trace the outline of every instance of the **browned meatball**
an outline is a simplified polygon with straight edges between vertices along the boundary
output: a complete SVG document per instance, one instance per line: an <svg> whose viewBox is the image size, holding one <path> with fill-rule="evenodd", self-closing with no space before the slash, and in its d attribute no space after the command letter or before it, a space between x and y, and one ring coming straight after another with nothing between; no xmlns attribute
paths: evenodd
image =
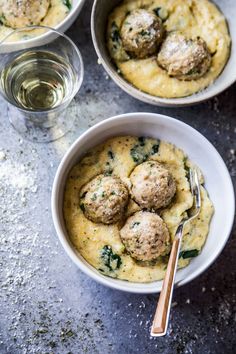
<svg viewBox="0 0 236 354"><path fill-rule="evenodd" d="M175 77L181 80L192 80L197 79L201 77L207 72L210 67L211 63L211 55L204 40L200 38L192 39L188 39L182 34L178 32L171 32L167 37L163 43L157 58L158 64L167 71L169 76Z"/></svg>
<svg viewBox="0 0 236 354"><path fill-rule="evenodd" d="M97 223L112 224L117 222L122 219L124 210L128 202L129 195L128 190L125 184L118 177L108 176L101 174L93 179L82 188L80 198L81 198L80 203L83 207L84 211L86 217L92 221Z"/></svg>
<svg viewBox="0 0 236 354"><path fill-rule="evenodd" d="M143 208L158 210L159 208L166 207L170 202L174 195L176 191L176 185L174 180L170 172L164 167L159 163L155 161L146 161L135 168L131 174L130 178L132 185L131 189L132 195L135 201Z"/></svg>
<svg viewBox="0 0 236 354"><path fill-rule="evenodd" d="M31 25L39 25L41 20L45 17L48 11L51 1L52 0L3 0L1 7L3 21L5 25L15 29L16 28L20 28L25 27Z"/></svg>
<svg viewBox="0 0 236 354"><path fill-rule="evenodd" d="M169 247L168 247L170 238L168 230L166 225L162 219L156 214L150 212L140 211L128 218L124 226L120 231L120 235L121 239L130 255L137 260L142 261L150 261L154 260L158 257L165 254Z"/></svg>
<svg viewBox="0 0 236 354"><path fill-rule="evenodd" d="M155 53L162 39L163 35L163 27L161 19L154 14L154 12L149 11L142 9L133 10L125 19L121 28L121 36L124 49L131 55L138 58L144 58L149 56Z"/></svg>

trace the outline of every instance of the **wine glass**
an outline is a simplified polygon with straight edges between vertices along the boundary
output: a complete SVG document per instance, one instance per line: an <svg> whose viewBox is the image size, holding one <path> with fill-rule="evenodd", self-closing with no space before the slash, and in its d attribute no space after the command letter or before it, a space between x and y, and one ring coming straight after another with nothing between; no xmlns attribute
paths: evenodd
<svg viewBox="0 0 236 354"><path fill-rule="evenodd" d="M26 139L37 142L49 142L57 139L61 137L71 129L76 115L76 106L73 102L74 97L80 89L83 79L84 71L82 57L77 47L69 37L49 27L41 26L29 26L29 27L18 29L13 31L0 41L0 94L5 98L8 103L8 118L15 129Z"/></svg>

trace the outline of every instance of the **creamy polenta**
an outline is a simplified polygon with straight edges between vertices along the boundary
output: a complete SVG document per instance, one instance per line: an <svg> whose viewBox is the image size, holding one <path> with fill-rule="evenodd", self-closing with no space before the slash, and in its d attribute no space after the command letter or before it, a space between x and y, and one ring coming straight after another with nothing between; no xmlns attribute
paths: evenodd
<svg viewBox="0 0 236 354"><path fill-rule="evenodd" d="M54 28L57 25L66 17L70 10L72 6L72 0L50 0L49 5L47 9L45 17L42 19L38 25L42 26L46 26ZM6 16L3 11L4 2L9 0L4 0L0 6L0 40L1 40L15 29L10 27L9 25L5 25L6 20ZM26 33L21 33L17 34L11 39L12 41L17 40L27 39L36 36L34 35L42 34L38 31L34 30ZM18 21L20 24L25 22L21 21L20 14L17 14L14 22L17 24ZM35 4L38 7L42 6L39 0L39 4ZM20 25L19 27L27 27L24 25ZM14 13L12 11L11 16L13 17ZM33 21L31 24L29 25L34 25ZM32 0L32 4L34 5L34 3ZM30 17L28 20L30 21Z"/></svg>
<svg viewBox="0 0 236 354"><path fill-rule="evenodd" d="M134 168L145 161L157 161L167 168L175 179L176 185L176 195L168 207L161 209L158 213L167 225L171 238L168 246L170 250L177 226L193 204L193 200L188 179L188 172L192 164L182 150L169 143L155 139L125 136L112 138L89 151L85 156L69 173L65 188L63 209L66 226L69 236L76 250L93 266L105 275L135 282L150 282L164 278L168 260L168 251L166 256L161 256L151 262L136 261L127 252L121 240L119 232L128 217L141 209L135 201L130 198L125 213L123 221L115 224L107 225L90 221L84 214L83 200L80 196L84 185L100 174L119 177L129 190L132 186L129 177ZM185 228L179 263L179 267L184 267L188 265L191 258L197 255L201 250L208 234L210 221L213 213L213 206L204 187L201 186L202 207L198 218L187 224ZM198 170L201 184L203 184L204 180L200 170Z"/></svg>
<svg viewBox="0 0 236 354"><path fill-rule="evenodd" d="M216 78L220 75L228 59L230 52L230 45L231 41L226 21L223 15L217 7L211 2L207 0L125 0L118 5L109 16L107 32L107 43L109 52L121 75L134 86L144 92L152 95L167 98L174 98L188 96L202 90L214 82ZM147 58L132 58L124 47L121 36L121 29L127 17L132 11L137 9L144 9L152 12L156 14L161 18L166 34L176 31L193 40L199 38L206 43L209 52L211 56L211 64L209 69L202 77L192 80L180 80L175 77L171 77L165 69L158 64L157 59L158 51ZM145 30L142 35L146 35ZM139 46L140 40L137 43Z"/></svg>

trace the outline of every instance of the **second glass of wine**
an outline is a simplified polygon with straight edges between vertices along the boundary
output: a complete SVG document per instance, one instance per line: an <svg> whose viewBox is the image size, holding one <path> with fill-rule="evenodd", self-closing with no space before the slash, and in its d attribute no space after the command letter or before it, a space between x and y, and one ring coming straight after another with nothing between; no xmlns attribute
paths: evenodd
<svg viewBox="0 0 236 354"><path fill-rule="evenodd" d="M37 142L49 142L57 139L61 137L71 129L76 115L76 106L72 100L79 90L83 80L84 69L81 55L77 47L69 37L49 27L35 26L28 27L13 31L0 42L0 93L8 102L8 117L12 125L21 135L25 139Z"/></svg>

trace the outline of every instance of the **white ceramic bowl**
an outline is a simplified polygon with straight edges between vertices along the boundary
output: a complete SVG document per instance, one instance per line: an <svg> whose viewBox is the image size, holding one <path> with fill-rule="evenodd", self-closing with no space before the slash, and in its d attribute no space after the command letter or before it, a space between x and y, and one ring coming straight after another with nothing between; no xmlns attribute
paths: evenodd
<svg viewBox="0 0 236 354"><path fill-rule="evenodd" d="M16 47L17 50L22 49L31 48L34 44L35 46L40 45L49 42L55 38L55 35L51 34L51 36L48 34L42 34L35 38L24 40L20 40L16 42L8 42L10 43L3 45L6 47L5 48L0 50L1 53L11 51ZM65 18L55 26L52 28L61 33L64 33L73 23L76 19L80 12L85 2L85 0L71 0L71 3L72 7ZM4 40L8 37L7 36L4 38L2 38L0 42ZM45 29L49 28L50 27L44 25ZM8 35L12 34L10 32Z"/></svg>
<svg viewBox="0 0 236 354"><path fill-rule="evenodd" d="M104 276L86 262L82 256L75 250L68 237L63 217L63 212L62 207L65 183L70 170L84 155L88 150L112 136L125 135L145 136L157 138L168 141L183 149L188 154L189 158L197 164L202 170L205 177L205 184L215 208L215 212L210 227L210 231L205 245L200 255L193 259L188 267L182 269L177 272L176 282L178 286L185 284L195 278L209 267L221 252L228 239L233 224L235 203L234 198L234 191L229 173L221 157L211 143L202 135L193 128L178 120L163 115L147 113L130 113L108 119L92 127L77 139L66 154L60 164L54 180L52 195L52 212L54 224L59 238L66 252L79 268L98 282L113 288L125 291L137 293L154 293L160 291L162 282L158 281L144 284L129 282L111 278Z"/></svg>
<svg viewBox="0 0 236 354"><path fill-rule="evenodd" d="M187 97L168 99L150 95L139 90L126 81L122 76L118 74L116 69L111 59L107 49L105 36L107 23L107 18L112 9L119 4L123 0L115 0L111 1L103 0L95 0L92 11L91 22L91 28L93 41L96 52L104 68L119 87L132 96L142 101L159 106L171 106L169 107L184 106L199 103L217 95L233 84L236 80L236 72L235 68L236 58L236 0L216 0L212 1L221 9L227 19L232 41L232 45L230 57L221 75L216 79L214 83L202 91Z"/></svg>

